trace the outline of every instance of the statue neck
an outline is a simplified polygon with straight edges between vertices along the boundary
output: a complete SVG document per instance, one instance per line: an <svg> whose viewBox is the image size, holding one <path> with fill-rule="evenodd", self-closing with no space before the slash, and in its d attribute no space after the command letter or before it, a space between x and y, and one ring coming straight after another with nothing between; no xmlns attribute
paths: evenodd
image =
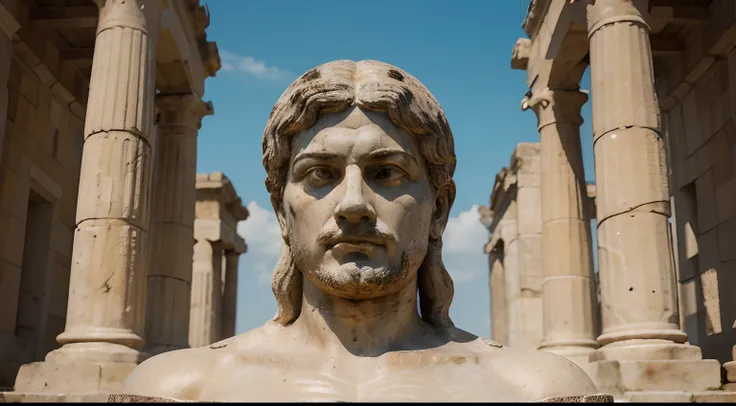
<svg viewBox="0 0 736 406"><path fill-rule="evenodd" d="M307 277L303 276L303 288L302 305L300 315L292 326L301 330L301 334L306 334L310 341L324 347L328 353L345 351L358 356L377 356L389 351L403 349L411 349L417 346L431 326L422 321L417 310L417 282L410 283L397 293L371 300L353 301L340 298L320 291Z"/></svg>

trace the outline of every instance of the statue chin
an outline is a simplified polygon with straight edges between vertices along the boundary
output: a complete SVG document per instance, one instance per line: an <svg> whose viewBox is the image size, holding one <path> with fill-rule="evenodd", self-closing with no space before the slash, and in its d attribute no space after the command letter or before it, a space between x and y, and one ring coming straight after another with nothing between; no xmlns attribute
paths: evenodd
<svg viewBox="0 0 736 406"><path fill-rule="evenodd" d="M336 263L324 264L313 271L303 272L309 280L321 291L346 300L370 300L395 293L403 288L409 280L412 273L397 267L372 266L363 262L348 262L340 264Z"/></svg>

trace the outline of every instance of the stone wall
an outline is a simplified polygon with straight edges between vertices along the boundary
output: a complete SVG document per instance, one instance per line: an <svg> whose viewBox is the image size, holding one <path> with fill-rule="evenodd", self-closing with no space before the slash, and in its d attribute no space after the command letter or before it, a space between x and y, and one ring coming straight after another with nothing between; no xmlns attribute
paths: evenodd
<svg viewBox="0 0 736 406"><path fill-rule="evenodd" d="M71 257L81 153L83 122L70 111L67 105L56 100L49 89L39 79L35 72L14 60L11 65L8 87L9 95L6 130L0 167L0 270L0 371L0 386L12 386L18 368L21 364L42 360L48 351L59 347L54 338L64 330L68 293Z"/></svg>
<svg viewBox="0 0 736 406"><path fill-rule="evenodd" d="M536 349L542 341L542 308L541 285L542 281L541 250L540 159L538 143L520 143L512 156L509 168L503 168L497 175L489 209L484 209L485 215L489 218L491 237L485 248L489 256L492 327L492 338L506 345L528 349Z"/></svg>
<svg viewBox="0 0 736 406"><path fill-rule="evenodd" d="M663 122L669 142L670 179L672 199L674 203L673 232L676 239L675 254L677 258L681 326L688 335L690 342L701 347L704 358L714 358L722 362L731 361L731 349L736 341L736 296L732 294L736 281L736 181L734 177L734 145L736 141L736 115L734 102L736 95L736 52L732 51L727 59L716 59L709 56L696 57L699 46L692 45L689 60L655 66L658 70L658 94L663 103Z"/></svg>

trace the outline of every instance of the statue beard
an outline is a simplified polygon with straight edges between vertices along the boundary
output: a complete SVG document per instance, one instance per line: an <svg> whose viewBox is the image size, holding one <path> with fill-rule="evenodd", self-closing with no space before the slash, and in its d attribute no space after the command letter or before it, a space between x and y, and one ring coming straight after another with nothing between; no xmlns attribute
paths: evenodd
<svg viewBox="0 0 736 406"><path fill-rule="evenodd" d="M405 288L407 284L413 281L416 283L417 273L426 255L426 245L417 251L416 247L403 252L399 258L384 266L372 266L360 260L340 262L335 260L321 261L319 265L310 269L298 258L305 258L298 252L293 252L295 264L302 274L325 293L347 300L369 300L396 293Z"/></svg>
<svg viewBox="0 0 736 406"><path fill-rule="evenodd" d="M452 328L454 325L449 315L449 311L454 291L452 280L442 261L442 239L430 239L425 257L421 260L417 275L418 286L417 287L422 318L431 325L441 328ZM302 273L296 266L289 244L286 240L282 247L282 253L275 267L271 284L273 293L277 302L277 312L271 322L285 327L295 321L301 312L303 281ZM413 261L408 258L401 263L408 263L402 268L408 270Z"/></svg>

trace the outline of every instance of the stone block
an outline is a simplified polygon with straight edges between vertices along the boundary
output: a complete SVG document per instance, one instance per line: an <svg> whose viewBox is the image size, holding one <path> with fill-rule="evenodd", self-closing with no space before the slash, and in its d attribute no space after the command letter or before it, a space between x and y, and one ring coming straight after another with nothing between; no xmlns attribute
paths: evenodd
<svg viewBox="0 0 736 406"><path fill-rule="evenodd" d="M692 395L687 392L661 392L650 391L646 392L626 392L623 397L630 402L643 403L687 403L691 402Z"/></svg>
<svg viewBox="0 0 736 406"><path fill-rule="evenodd" d="M722 333L720 306L720 298L718 286L718 275L716 269L710 269L703 273L700 278L706 317L705 322L706 334L709 335Z"/></svg>
<svg viewBox="0 0 736 406"><path fill-rule="evenodd" d="M20 88L20 93L32 106L37 107L39 100L39 85L36 79L27 74L24 74L21 79Z"/></svg>
<svg viewBox="0 0 736 406"><path fill-rule="evenodd" d="M21 266L23 262L23 258L25 239L25 223L12 215L8 221L8 228L3 232L7 233L5 240L5 245L3 251L3 256L6 261L15 265Z"/></svg>
<svg viewBox="0 0 736 406"><path fill-rule="evenodd" d="M590 358L590 362L597 361L657 361L672 360L695 361L702 359L702 353L700 348L696 346L684 344L677 344L663 340L627 340L611 344L598 349Z"/></svg>
<svg viewBox="0 0 736 406"><path fill-rule="evenodd" d="M104 363L100 365L100 378L99 389L103 392L118 392L122 390L123 384L124 381L137 365L138 364L120 363Z"/></svg>
<svg viewBox="0 0 736 406"><path fill-rule="evenodd" d="M95 402L106 403L109 395L110 394L101 392L97 393L73 394L30 393L14 392L0 392L0 403L66 403L89 402Z"/></svg>
<svg viewBox="0 0 736 406"><path fill-rule="evenodd" d="M713 229L700 235L697 239L698 245L698 261L699 267L698 272L701 274L711 269L717 268L721 262L720 258L717 229Z"/></svg>
<svg viewBox="0 0 736 406"><path fill-rule="evenodd" d="M715 190L713 184L713 175L711 170L696 179L697 213L698 211L698 224L699 232L703 233L715 227L718 223L715 195Z"/></svg>
<svg viewBox="0 0 736 406"><path fill-rule="evenodd" d="M601 392L605 393L620 394L633 391L674 392L698 392L718 389L721 385L721 377L720 364L715 360L698 360L692 361L674 360L648 360L646 361L600 361L592 362L588 368L591 377Z"/></svg>
<svg viewBox="0 0 736 406"><path fill-rule="evenodd" d="M736 178L732 178L723 184L715 190L715 195L718 221L721 223L733 217L736 212ZM728 151L729 164L731 165L731 170L733 170L733 164L731 154L730 155L731 147Z"/></svg>
<svg viewBox="0 0 736 406"><path fill-rule="evenodd" d="M104 392L113 392L121 390L122 382L138 364L118 363L98 363L76 362L71 363L38 362L30 364L23 365L18 373L15 385L15 391L23 393L62 394L73 394L80 395Z"/></svg>
<svg viewBox="0 0 736 406"><path fill-rule="evenodd" d="M705 311L702 296L699 277L686 281L680 283L680 288L679 293L681 325L683 330L687 333L689 342L694 345L700 345L699 339L700 332L704 330L704 317Z"/></svg>
<svg viewBox="0 0 736 406"><path fill-rule="evenodd" d="M2 278L0 278L0 309L0 332L7 332L14 333L16 325L16 321L18 301L18 296L20 291L21 271L20 267L3 261L0 265L2 268Z"/></svg>
<svg viewBox="0 0 736 406"><path fill-rule="evenodd" d="M541 188L523 187L517 190L518 230L518 234L542 234L541 201Z"/></svg>
<svg viewBox="0 0 736 406"><path fill-rule="evenodd" d="M719 391L713 391L699 392L693 393L691 397L691 401L697 403L736 403L736 391L721 390Z"/></svg>
<svg viewBox="0 0 736 406"><path fill-rule="evenodd" d="M725 262L736 259L736 247L734 247L734 243L736 240L736 217L734 217L717 226L717 237L719 256L720 262Z"/></svg>
<svg viewBox="0 0 736 406"><path fill-rule="evenodd" d="M2 202L2 209L12 215L19 219L24 219L26 215L28 202L28 181L27 177L21 177L15 170L6 169L3 175L2 195L0 195Z"/></svg>

